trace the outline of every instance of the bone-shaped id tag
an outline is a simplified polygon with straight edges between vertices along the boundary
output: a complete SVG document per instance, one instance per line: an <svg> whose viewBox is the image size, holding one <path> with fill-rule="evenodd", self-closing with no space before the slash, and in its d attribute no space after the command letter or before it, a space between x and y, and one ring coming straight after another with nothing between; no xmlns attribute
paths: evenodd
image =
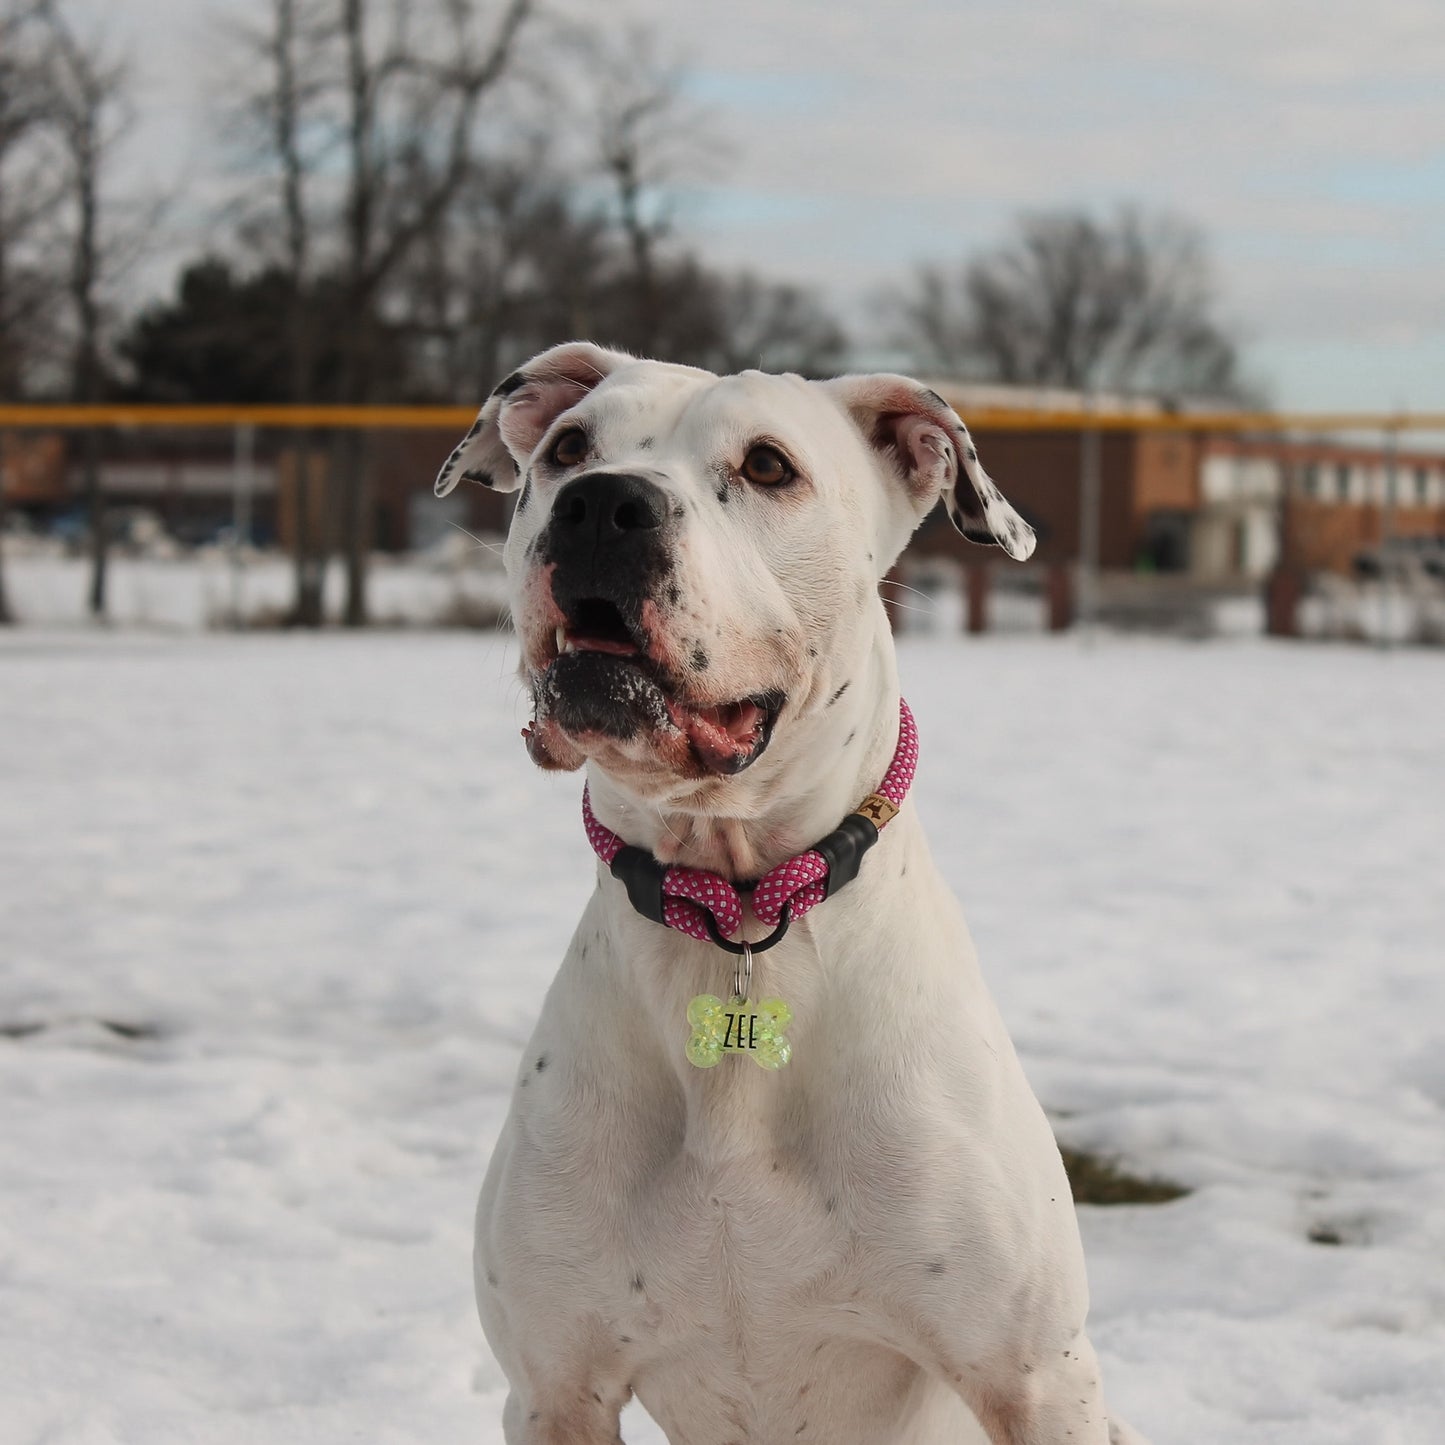
<svg viewBox="0 0 1445 1445"><path fill-rule="evenodd" d="M685 1050L690 1063L700 1068L712 1068L726 1052L748 1054L763 1069L778 1070L787 1064L791 1055L791 1046L784 1033L792 1019L791 1008L779 998L768 998L756 1003L736 998L726 1002L713 994L694 996L687 1009L687 1020L693 1029Z"/></svg>

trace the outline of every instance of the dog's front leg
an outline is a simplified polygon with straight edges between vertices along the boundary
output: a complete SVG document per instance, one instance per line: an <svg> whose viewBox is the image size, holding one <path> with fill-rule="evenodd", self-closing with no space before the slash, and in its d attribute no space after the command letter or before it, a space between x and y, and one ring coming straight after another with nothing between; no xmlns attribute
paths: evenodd
<svg viewBox="0 0 1445 1445"><path fill-rule="evenodd" d="M609 1399L606 1390L586 1388L541 1392L519 1389L515 1384L509 1393L503 1413L504 1438L507 1445L622 1445L620 1430L620 1412L627 1399Z"/></svg>
<svg viewBox="0 0 1445 1445"><path fill-rule="evenodd" d="M1107 1445L1112 1438L1100 1381L1100 1371L1092 1346L1081 1332L1060 1356L1026 1365L1016 1363L998 1371L959 1381L958 1387L994 1445Z"/></svg>

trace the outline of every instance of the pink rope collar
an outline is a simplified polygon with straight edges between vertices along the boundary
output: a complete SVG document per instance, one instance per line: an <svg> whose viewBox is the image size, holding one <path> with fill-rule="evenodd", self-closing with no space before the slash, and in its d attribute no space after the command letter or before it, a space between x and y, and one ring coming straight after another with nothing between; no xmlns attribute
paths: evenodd
<svg viewBox="0 0 1445 1445"><path fill-rule="evenodd" d="M900 699L899 735L893 759L877 791L844 820L843 827L813 848L772 868L751 887L753 911L762 922L779 930L802 916L855 876L862 854L904 801L916 770L919 749L915 723L906 702ZM660 883L660 908L650 902L644 907L632 882L625 879L632 901L641 913L701 941L719 941L710 923L728 940L738 933L742 919L742 901L738 887L715 872L687 867L666 867L601 824L592 812L588 790L584 788L582 807L584 825L595 854L618 875L617 856L627 850L629 871L635 877L639 870Z"/></svg>

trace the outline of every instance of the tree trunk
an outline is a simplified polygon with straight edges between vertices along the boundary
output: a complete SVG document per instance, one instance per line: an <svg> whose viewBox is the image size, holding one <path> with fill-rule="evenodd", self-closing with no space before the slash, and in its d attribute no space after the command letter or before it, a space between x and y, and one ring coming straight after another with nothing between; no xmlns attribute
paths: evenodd
<svg viewBox="0 0 1445 1445"><path fill-rule="evenodd" d="M11 624L14 620L9 604L5 581L4 554L7 514L3 438L0 438L0 626Z"/></svg>
<svg viewBox="0 0 1445 1445"><path fill-rule="evenodd" d="M366 458L367 449L363 432L349 431L339 435L334 454L338 459L336 470L342 537L346 574L346 595L342 622L348 627L364 627L369 621L367 602L368 557L371 540L370 525L372 485Z"/></svg>
<svg viewBox="0 0 1445 1445"><path fill-rule="evenodd" d="M88 604L91 615L97 620L104 620L106 614L109 552L109 523L100 475L100 439L98 430L92 426L83 432L82 453L82 473L90 530L91 578Z"/></svg>
<svg viewBox="0 0 1445 1445"><path fill-rule="evenodd" d="M294 489L295 505L293 551L295 566L295 597L288 621L290 625L316 629L324 626L324 586L327 561L327 508L324 490L327 478L315 475L311 432L301 432L298 437L294 457Z"/></svg>

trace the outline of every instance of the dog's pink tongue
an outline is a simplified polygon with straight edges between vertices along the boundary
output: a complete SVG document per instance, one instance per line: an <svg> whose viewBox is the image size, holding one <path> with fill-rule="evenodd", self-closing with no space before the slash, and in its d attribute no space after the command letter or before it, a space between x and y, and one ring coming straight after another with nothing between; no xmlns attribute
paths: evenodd
<svg viewBox="0 0 1445 1445"><path fill-rule="evenodd" d="M705 764L722 769L756 747L765 718L764 711L754 703L745 700L738 702L700 709L671 708L674 723L687 735Z"/></svg>

